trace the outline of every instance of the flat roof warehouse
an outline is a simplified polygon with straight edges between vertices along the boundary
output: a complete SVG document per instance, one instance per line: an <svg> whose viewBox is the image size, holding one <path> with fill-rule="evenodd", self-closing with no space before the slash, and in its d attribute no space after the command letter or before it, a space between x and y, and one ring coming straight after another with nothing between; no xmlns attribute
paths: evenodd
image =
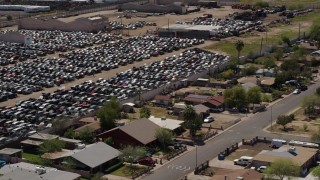
<svg viewBox="0 0 320 180"><path fill-rule="evenodd" d="M208 39L212 36L216 34L216 33L222 26L199 25L180 24L171 24L173 25L165 26L161 27L158 32L158 35L161 37L169 37L188 38ZM169 31L168 29L169 27Z"/></svg>

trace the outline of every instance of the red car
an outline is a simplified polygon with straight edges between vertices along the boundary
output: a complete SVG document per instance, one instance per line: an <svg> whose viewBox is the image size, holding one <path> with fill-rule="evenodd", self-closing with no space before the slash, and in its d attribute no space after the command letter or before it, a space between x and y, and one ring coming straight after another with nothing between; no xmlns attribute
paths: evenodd
<svg viewBox="0 0 320 180"><path fill-rule="evenodd" d="M138 160L138 162L139 164L149 166L154 167L156 162L151 158L150 157L146 157L146 158Z"/></svg>

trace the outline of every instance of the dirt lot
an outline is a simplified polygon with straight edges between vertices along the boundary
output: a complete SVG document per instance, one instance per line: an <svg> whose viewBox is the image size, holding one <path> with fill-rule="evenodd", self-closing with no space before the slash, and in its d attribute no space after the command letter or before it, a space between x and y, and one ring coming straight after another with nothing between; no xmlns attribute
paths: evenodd
<svg viewBox="0 0 320 180"><path fill-rule="evenodd" d="M245 145L240 146L240 148L228 156L227 155L226 160L230 160L233 161L233 160L241 157L242 156L249 156L253 157L259 153L263 150L272 150L271 146L270 148L269 145L270 144L262 143L258 143L253 146Z"/></svg>
<svg viewBox="0 0 320 180"><path fill-rule="evenodd" d="M283 127L277 124L274 124L273 127L272 132L275 133L279 133L298 134L304 136L309 136L315 132L317 132L320 124L320 118L318 118L314 120L309 119L308 117L304 115L304 110L301 108L294 112L295 116L295 120L291 123L290 123L286 126L286 130L283 129ZM272 131L271 130L270 126L267 130L270 131Z"/></svg>
<svg viewBox="0 0 320 180"><path fill-rule="evenodd" d="M210 124L212 128L221 128L221 125L225 130L226 126L228 126L232 125L242 116L232 115L217 113L211 113L210 116L213 117L214 117L214 121L210 123L205 123L204 122L203 127L210 127Z"/></svg>
<svg viewBox="0 0 320 180"><path fill-rule="evenodd" d="M217 95L218 90L219 91L223 92L224 90L225 89L220 89L209 87L192 86L188 86L190 87L183 88L176 91L175 93L179 95L183 95L187 93L197 94L204 95L209 95L214 96L212 95Z"/></svg>

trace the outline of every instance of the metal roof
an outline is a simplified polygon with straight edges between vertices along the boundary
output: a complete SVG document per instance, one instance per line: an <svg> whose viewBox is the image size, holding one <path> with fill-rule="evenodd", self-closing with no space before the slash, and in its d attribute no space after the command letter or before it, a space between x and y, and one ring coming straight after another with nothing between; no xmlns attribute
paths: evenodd
<svg viewBox="0 0 320 180"><path fill-rule="evenodd" d="M174 130L180 127L183 122L183 121L171 119L167 119L157 118L153 116L152 116L148 118L150 119L149 120L161 127L164 128L171 130Z"/></svg>
<svg viewBox="0 0 320 180"><path fill-rule="evenodd" d="M40 176L43 178L49 180L74 180L80 177L80 175L75 173L64 171L58 170L54 170L56 171L51 171L46 173Z"/></svg>
<svg viewBox="0 0 320 180"><path fill-rule="evenodd" d="M157 128L159 128L159 126L147 119L140 119L142 120L137 120L130 123L126 125L119 128L121 130L127 134L134 138L140 142L145 145L150 143L156 140L155 133Z"/></svg>
<svg viewBox="0 0 320 180"><path fill-rule="evenodd" d="M82 163L90 167L90 168L94 168L107 162L119 156L121 152L114 148L102 142L99 142L79 152L72 155L73 158Z"/></svg>
<svg viewBox="0 0 320 180"><path fill-rule="evenodd" d="M17 153L17 152L21 152L23 150L21 149L9 148L5 148L0 150L0 154L11 155Z"/></svg>

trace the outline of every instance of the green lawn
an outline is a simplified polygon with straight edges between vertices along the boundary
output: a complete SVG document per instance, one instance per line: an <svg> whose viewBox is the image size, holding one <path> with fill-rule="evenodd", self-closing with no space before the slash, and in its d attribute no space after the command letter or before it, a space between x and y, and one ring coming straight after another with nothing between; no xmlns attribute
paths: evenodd
<svg viewBox="0 0 320 180"><path fill-rule="evenodd" d="M117 176L125 177L129 178L133 177L131 176L132 174L132 169L129 167L131 166L127 164L123 166L116 170L109 174L111 174ZM133 165L133 167L135 170L135 172L139 172L137 171L142 170L146 167Z"/></svg>
<svg viewBox="0 0 320 180"><path fill-rule="evenodd" d="M29 153L23 152L22 154L22 158L23 158L31 162L37 162L41 161L41 159L40 155L31 154Z"/></svg>

